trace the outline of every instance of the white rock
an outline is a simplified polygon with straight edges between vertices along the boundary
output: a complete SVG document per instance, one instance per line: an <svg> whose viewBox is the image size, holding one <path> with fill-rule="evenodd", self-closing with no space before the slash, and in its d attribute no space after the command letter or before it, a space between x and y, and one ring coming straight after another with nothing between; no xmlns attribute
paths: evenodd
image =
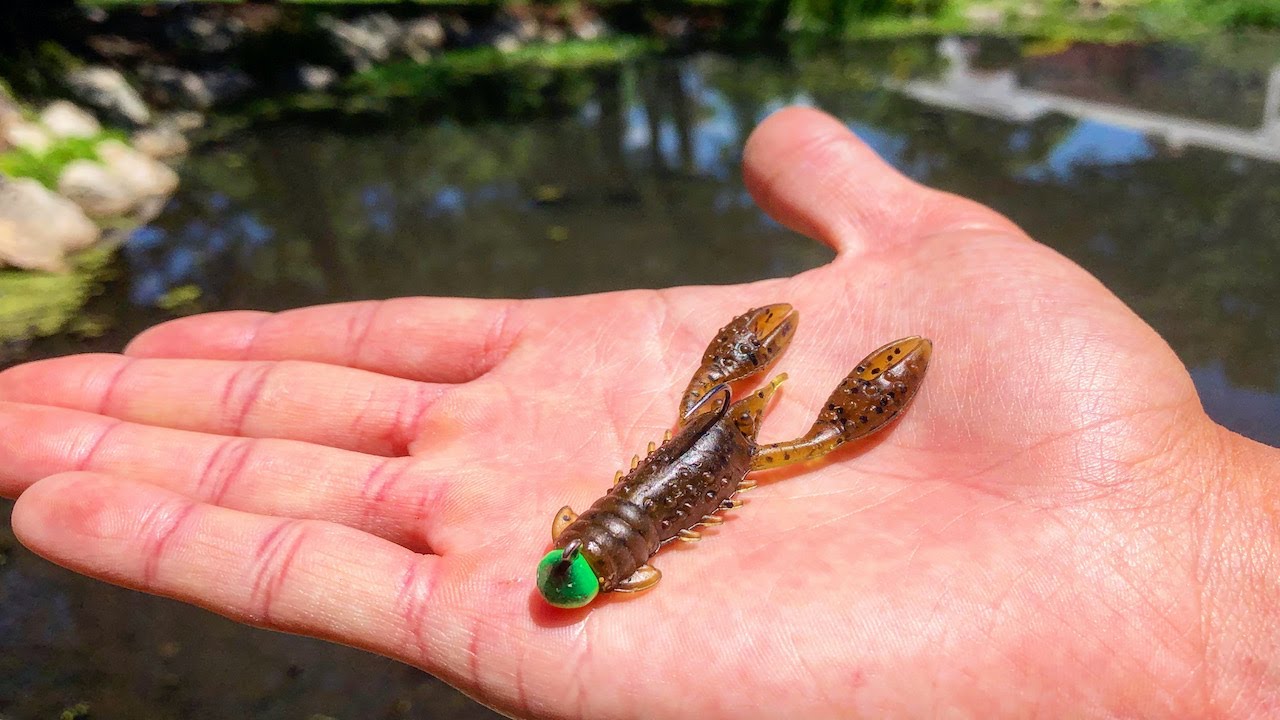
<svg viewBox="0 0 1280 720"><path fill-rule="evenodd" d="M150 123L151 114L149 109L138 94L123 76L116 70L100 66L92 66L73 71L68 75L67 80L72 89L83 102L110 117L128 124L140 126Z"/></svg>
<svg viewBox="0 0 1280 720"><path fill-rule="evenodd" d="M334 45L351 63L356 70L364 70L389 59L401 40L401 28L393 17L383 12L376 12L359 17L349 21L329 15L322 15L318 21L319 26L328 33Z"/></svg>
<svg viewBox="0 0 1280 720"><path fill-rule="evenodd" d="M583 16L574 19L571 23L571 32L577 39L590 41L595 40L607 34L607 28L603 22L598 18L590 16Z"/></svg>
<svg viewBox="0 0 1280 720"><path fill-rule="evenodd" d="M96 149L99 157L110 173L115 176L131 194L140 199L151 196L161 196L170 194L177 188L179 179L176 173L169 167L115 140L108 140L99 144Z"/></svg>
<svg viewBox="0 0 1280 720"><path fill-rule="evenodd" d="M88 216L99 219L127 215L140 200L103 164L87 160L77 160L66 165L58 179L58 192L77 204Z"/></svg>
<svg viewBox="0 0 1280 720"><path fill-rule="evenodd" d="M172 125L163 124L134 133L131 138L131 142L135 149L148 156L157 159L165 159L185 154L189 148L189 144L185 137Z"/></svg>
<svg viewBox="0 0 1280 720"><path fill-rule="evenodd" d="M442 47L446 38L445 30L439 19L433 16L427 16L406 21L402 26L402 34L400 42L401 50L405 55L418 62L426 62L430 57L431 52Z"/></svg>
<svg viewBox="0 0 1280 720"><path fill-rule="evenodd" d="M299 86L308 91L323 91L333 86L339 79L338 73L330 67L313 65L302 65L297 70L298 82Z"/></svg>
<svg viewBox="0 0 1280 720"><path fill-rule="evenodd" d="M94 116L72 103L64 100L58 100L45 107L40 116L41 123L53 136L61 138L82 137L92 137L100 133L102 129L100 124Z"/></svg>
<svg viewBox="0 0 1280 720"><path fill-rule="evenodd" d="M5 149L9 144L7 138L7 128L13 124L23 121L21 111L17 104L7 93L3 86L4 85L0 85L0 150Z"/></svg>
<svg viewBox="0 0 1280 720"><path fill-rule="evenodd" d="M22 120L17 120L7 124L4 128L4 142L11 146L27 150L36 154L41 154L47 151L52 144L52 138L47 130L40 125Z"/></svg>
<svg viewBox="0 0 1280 720"><path fill-rule="evenodd" d="M87 247L99 239L101 231L75 203L48 190L34 179L0 179L0 243L0 262L22 268L58 271L66 269L65 258L68 252Z"/></svg>
<svg viewBox="0 0 1280 720"><path fill-rule="evenodd" d="M493 41L493 47L501 53L508 54L518 51L521 47L521 42L514 34L504 33L496 37Z"/></svg>
<svg viewBox="0 0 1280 720"><path fill-rule="evenodd" d="M186 132L202 128L205 124L205 117L201 113L194 111L179 111L167 115L164 121L180 132Z"/></svg>

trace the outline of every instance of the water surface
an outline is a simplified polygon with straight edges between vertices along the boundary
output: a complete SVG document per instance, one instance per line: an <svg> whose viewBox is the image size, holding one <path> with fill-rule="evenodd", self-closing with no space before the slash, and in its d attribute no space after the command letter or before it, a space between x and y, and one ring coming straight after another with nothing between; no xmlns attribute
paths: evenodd
<svg viewBox="0 0 1280 720"><path fill-rule="evenodd" d="M90 349L118 350L136 331L163 318L174 288L199 289L188 310L279 309L323 302L413 294L539 297L625 288L739 282L800 272L830 260L830 251L778 226L754 207L738 176L742 143L758 120L787 103L815 104L837 115L894 164L921 181L989 203L1102 279L1165 337L1190 368L1209 414L1241 433L1280 447L1280 73L1280 45L1270 40L1221 40L1201 46L1016 44L1006 41L929 41L855 45L780 59L737 59L711 55L643 62L581 75L582 98L568 115L517 122L429 120L415 110L369 122L288 121L256 125L199 149L182 167L183 186L163 215L135 234L123 254L123 277L88 309L112 329L88 343L60 337L33 345L26 358ZM493 717L417 671L352 650L243 628L196 610L84 580L36 559L14 543L6 523L0 524L0 608L0 716L48 717L83 699L104 717Z"/></svg>

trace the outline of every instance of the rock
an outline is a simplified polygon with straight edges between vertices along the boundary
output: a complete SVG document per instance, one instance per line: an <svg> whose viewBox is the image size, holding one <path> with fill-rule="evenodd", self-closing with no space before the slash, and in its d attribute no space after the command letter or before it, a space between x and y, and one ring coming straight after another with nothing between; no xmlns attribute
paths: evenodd
<svg viewBox="0 0 1280 720"><path fill-rule="evenodd" d="M146 89L149 99L154 103L163 107L174 107L207 109L213 105L213 98L209 89L196 72L168 66L146 66L139 72L146 83Z"/></svg>
<svg viewBox="0 0 1280 720"><path fill-rule="evenodd" d="M55 271L66 270L65 256L69 252L87 247L99 239L101 231L75 203L48 190L35 180L0 178L0 262L22 268Z"/></svg>
<svg viewBox="0 0 1280 720"><path fill-rule="evenodd" d="M201 113L193 111L180 111L167 114L162 122L171 126L180 132L189 132L201 128L205 125L205 118Z"/></svg>
<svg viewBox="0 0 1280 720"><path fill-rule="evenodd" d="M45 107L40 116L41 123L54 137L63 138L78 137L82 138L97 136L102 130L101 125L94 116L74 104L64 100L58 100Z"/></svg>
<svg viewBox="0 0 1280 720"><path fill-rule="evenodd" d="M474 44L475 40L471 26L465 18L460 15L452 14L445 17L443 24L446 35L446 42L462 46L469 46Z"/></svg>
<svg viewBox="0 0 1280 720"><path fill-rule="evenodd" d="M240 41L246 30L244 23L236 17L215 18L203 15L188 14L175 17L166 28L166 33L171 41L180 48L202 54L216 54L228 52Z"/></svg>
<svg viewBox="0 0 1280 720"><path fill-rule="evenodd" d="M108 140L99 144L96 149L99 157L110 173L131 193L139 199L148 197L170 195L178 186L178 175L171 168L118 141Z"/></svg>
<svg viewBox="0 0 1280 720"><path fill-rule="evenodd" d="M148 95L157 105L204 110L236 99L252 88L252 80L242 71L230 67L198 73L194 71L167 66L147 66L140 72L147 84Z"/></svg>
<svg viewBox="0 0 1280 720"><path fill-rule="evenodd" d="M308 91L323 91L333 86L339 79L338 72L330 67L310 65L301 65L296 70L298 88Z"/></svg>
<svg viewBox="0 0 1280 720"><path fill-rule="evenodd" d="M7 130L10 125L23 121L21 110L15 101L10 97L2 83L0 83L0 151L4 150L9 144L7 137Z"/></svg>
<svg viewBox="0 0 1280 720"><path fill-rule="evenodd" d="M218 69L199 74L213 100L213 105L221 105L241 98L255 86L248 74L236 68L228 67L223 67Z"/></svg>
<svg viewBox="0 0 1280 720"><path fill-rule="evenodd" d="M77 160L66 165L58 179L58 192L75 203L90 217L100 219L127 215L137 203L138 199L103 164L87 160Z"/></svg>
<svg viewBox="0 0 1280 720"><path fill-rule="evenodd" d="M433 16L428 16L409 20L403 24L400 42L400 52L417 62L425 62L430 59L431 52L437 50L444 45L446 37L445 29L439 20Z"/></svg>
<svg viewBox="0 0 1280 720"><path fill-rule="evenodd" d="M110 68L99 66L92 66L75 70L68 75L67 82L80 100L101 113L108 119L132 126L140 126L148 124L151 119L150 110L126 79L118 72Z"/></svg>
<svg viewBox="0 0 1280 720"><path fill-rule="evenodd" d="M63 170L58 180L58 191L79 206L89 216L97 219L137 214L145 208L156 208L177 188L178 176L172 169L154 159L115 140L109 140L98 144L96 149L101 161L79 160L69 163Z"/></svg>
<svg viewBox="0 0 1280 720"><path fill-rule="evenodd" d="M1005 10L1001 7L990 4L970 4L964 8L963 13L966 20L973 25L985 28L999 27L1005 23Z"/></svg>
<svg viewBox="0 0 1280 720"><path fill-rule="evenodd" d="M319 26L328 33L335 46L357 71L366 70L376 64L390 59L401 38L401 27L389 14L379 12L370 14L348 21L329 15L322 16L318 22Z"/></svg>
<svg viewBox="0 0 1280 720"><path fill-rule="evenodd" d="M538 38L541 29L537 20L528 8L516 5L510 5L500 12L494 20L491 32L496 36L507 34L513 35L520 43L528 43Z"/></svg>
<svg viewBox="0 0 1280 720"><path fill-rule="evenodd" d="M4 127L3 140L5 144L37 154L43 154L51 147L53 140L48 131L40 125L20 119L9 123Z"/></svg>
<svg viewBox="0 0 1280 720"><path fill-rule="evenodd" d="M131 143L135 149L152 158L159 159L165 159L185 154L189 148L189 143L173 124L163 123L154 127L138 131L131 138Z"/></svg>
<svg viewBox="0 0 1280 720"><path fill-rule="evenodd" d="M518 37L510 33L504 33L496 36L492 41L493 47L502 53L507 54L512 53L520 49L522 44Z"/></svg>
<svg viewBox="0 0 1280 720"><path fill-rule="evenodd" d="M589 41L599 39L608 33L607 27L601 19L592 15L578 14L570 22L570 31L576 39Z"/></svg>

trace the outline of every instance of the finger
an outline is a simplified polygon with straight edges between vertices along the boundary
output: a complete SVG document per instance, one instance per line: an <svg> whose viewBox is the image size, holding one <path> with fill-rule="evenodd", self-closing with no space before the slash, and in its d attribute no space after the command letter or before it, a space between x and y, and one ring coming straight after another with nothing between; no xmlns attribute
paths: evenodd
<svg viewBox="0 0 1280 720"><path fill-rule="evenodd" d="M56 563L106 581L198 605L238 621L279 630L334 640L433 667L432 658L443 651L435 642L448 622L445 561L438 556L420 555L369 534L331 523L267 517L203 504L164 489L89 473L70 473L42 480L19 499L11 517L16 535L31 549Z"/></svg>
<svg viewBox="0 0 1280 720"><path fill-rule="evenodd" d="M768 117L751 135L744 151L744 169L746 184L759 205L774 218L792 229L820 240L841 252L863 249L893 239L914 223L926 205L928 191L894 169L836 119L812 108L787 108Z"/></svg>
<svg viewBox="0 0 1280 720"><path fill-rule="evenodd" d="M451 547L449 535L437 531L461 523L461 513L485 503L482 497L463 503L455 494L466 468L445 474L431 470L427 464L410 458L383 458L293 441L234 438L135 424L80 411L0 402L0 426L9 430L0 435L0 496L16 497L42 478L70 471L93 471L155 485L199 501L255 513L341 523L414 548L441 550Z"/></svg>
<svg viewBox="0 0 1280 720"><path fill-rule="evenodd" d="M485 374L503 358L514 342L522 323L518 301L445 298L404 298L391 300L354 302L304 308L277 313L245 312L216 313L174 320L147 330L132 341L125 352L130 356L251 360L305 360L351 367L413 380L446 383L466 382Z"/></svg>
<svg viewBox="0 0 1280 720"><path fill-rule="evenodd" d="M426 414L452 386L416 382L365 371L311 362L247 362L208 360L167 360L86 353L25 364L0 372L0 400L45 404L88 411L134 422L232 436L293 439L380 455L405 455L415 447Z"/></svg>

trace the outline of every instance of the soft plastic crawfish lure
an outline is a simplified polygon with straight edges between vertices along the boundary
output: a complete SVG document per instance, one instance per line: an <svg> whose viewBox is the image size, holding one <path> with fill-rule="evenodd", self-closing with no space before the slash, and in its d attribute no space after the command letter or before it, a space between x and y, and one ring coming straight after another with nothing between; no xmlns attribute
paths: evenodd
<svg viewBox="0 0 1280 720"><path fill-rule="evenodd" d="M694 527L723 523L718 511L742 505L734 495L755 485L747 473L820 458L845 443L869 435L889 424L910 402L923 381L933 345L917 335L882 346L859 363L830 396L810 430L798 440L762 445L756 443L761 417L772 393L787 377L780 374L764 388L733 402L728 385L768 369L788 344L798 324L798 314L789 304L775 304L748 311L725 326L710 344L682 399L677 430L656 447L651 442L645 459L634 458L629 473L617 472L613 488L579 516L567 506L558 511L552 525L554 548L539 563L536 582L543 597L552 605L569 608L586 606L601 592L635 592L655 586L662 574L647 562L663 544L674 539L697 541L700 536Z"/></svg>

